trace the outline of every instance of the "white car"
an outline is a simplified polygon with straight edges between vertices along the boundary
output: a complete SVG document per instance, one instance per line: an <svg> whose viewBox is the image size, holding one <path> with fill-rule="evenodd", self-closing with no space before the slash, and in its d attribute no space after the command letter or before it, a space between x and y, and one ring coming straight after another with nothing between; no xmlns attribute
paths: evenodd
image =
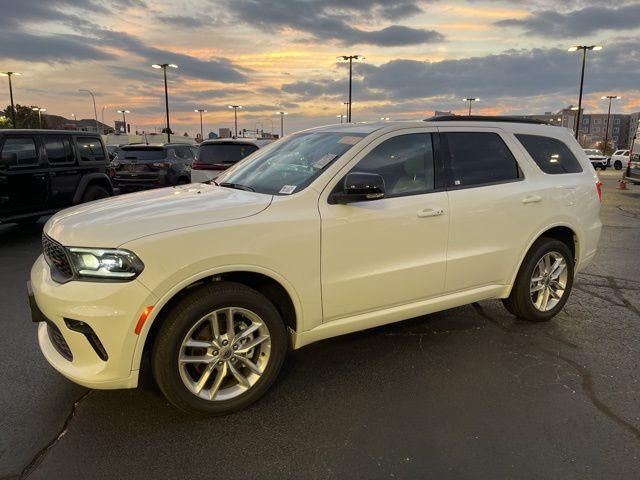
<svg viewBox="0 0 640 480"><path fill-rule="evenodd" d="M241 409L257 400L275 381L288 349L296 349L320 340L487 299L502 299L509 312L530 321L548 321L562 309L571 291L574 275L593 261L600 234L600 183L586 156L567 129L528 122L466 121L462 120L333 125L295 133L268 146L222 173L216 185L194 184L132 194L77 206L57 214L46 223L43 234L44 253L33 265L30 282L32 317L39 322L39 347L53 367L73 381L91 388L131 388L137 386L143 352L150 351L151 369L160 389L173 404L188 412L223 414Z"/></svg>
<svg viewBox="0 0 640 480"><path fill-rule="evenodd" d="M585 153L589 159L592 165L595 169L599 168L604 171L609 166L610 162L610 158L603 154L601 150L595 149L584 149Z"/></svg>
<svg viewBox="0 0 640 480"><path fill-rule="evenodd" d="M196 161L191 165L191 183L208 182L215 179L227 169L267 144L266 140L260 140L240 138L228 139L217 139L204 141L200 144Z"/></svg>
<svg viewBox="0 0 640 480"><path fill-rule="evenodd" d="M629 163L630 154L630 150L626 150L617 150L612 154L610 162L613 167L617 170L626 169Z"/></svg>

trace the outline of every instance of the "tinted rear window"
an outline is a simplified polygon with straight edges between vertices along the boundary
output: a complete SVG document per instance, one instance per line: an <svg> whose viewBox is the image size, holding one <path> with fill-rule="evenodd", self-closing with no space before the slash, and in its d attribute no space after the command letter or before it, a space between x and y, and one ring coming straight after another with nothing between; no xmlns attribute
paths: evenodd
<svg viewBox="0 0 640 480"><path fill-rule="evenodd" d="M245 144L224 144L205 144L200 146L198 161L201 163L210 164L234 164L259 149L255 145Z"/></svg>
<svg viewBox="0 0 640 480"><path fill-rule="evenodd" d="M148 147L145 146L141 147L121 147L118 154L118 160L160 160L166 158L166 151L164 147Z"/></svg>
<svg viewBox="0 0 640 480"><path fill-rule="evenodd" d="M447 146L449 154L448 162L451 176L450 187L456 188L485 185L517 180L521 175L517 162L507 146L498 134L492 133L468 132L449 132L441 134L441 138Z"/></svg>
<svg viewBox="0 0 640 480"><path fill-rule="evenodd" d="M560 140L548 137L532 135L516 134L517 139L520 141L529 154L542 171L548 174L579 173L582 169L577 159L566 145Z"/></svg>

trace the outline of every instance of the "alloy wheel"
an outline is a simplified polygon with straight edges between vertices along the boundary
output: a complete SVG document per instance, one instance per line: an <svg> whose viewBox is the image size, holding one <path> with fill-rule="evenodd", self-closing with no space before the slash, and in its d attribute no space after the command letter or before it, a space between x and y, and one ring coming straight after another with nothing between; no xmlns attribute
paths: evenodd
<svg viewBox="0 0 640 480"><path fill-rule="evenodd" d="M530 284L530 292L531 300L536 309L543 312L549 311L555 307L563 297L566 289L568 278L568 272L566 260L560 253L553 251L546 254L539 260L534 268Z"/></svg>
<svg viewBox="0 0 640 480"><path fill-rule="evenodd" d="M195 395L208 401L224 401L238 397L253 387L265 371L269 362L271 350L271 337L267 326L257 314L247 309L239 307L225 307L206 314L196 322L183 339L179 351L178 366L182 383Z"/></svg>

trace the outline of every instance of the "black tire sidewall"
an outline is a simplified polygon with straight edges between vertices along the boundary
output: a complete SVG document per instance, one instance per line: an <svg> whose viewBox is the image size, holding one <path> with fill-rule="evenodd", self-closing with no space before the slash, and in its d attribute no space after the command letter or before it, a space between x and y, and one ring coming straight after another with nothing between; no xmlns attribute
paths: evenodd
<svg viewBox="0 0 640 480"><path fill-rule="evenodd" d="M152 350L152 369L155 380L163 393L177 408L192 414L222 415L243 409L255 402L264 394L275 381L287 352L288 342L284 324L277 310L269 300L258 292L243 285L229 282L221 282L200 289L182 300L172 309L159 331ZM217 309L229 306L241 307L252 311L258 315L268 327L271 339L271 349L269 362L265 371L258 381L245 393L231 400L213 402L202 399L191 393L183 383L179 372L177 359L182 341L192 326L205 315Z"/></svg>
<svg viewBox="0 0 640 480"><path fill-rule="evenodd" d="M110 195L108 191L104 188L98 185L90 185L85 191L82 198L82 203L84 203L101 199L108 198Z"/></svg>
<svg viewBox="0 0 640 480"><path fill-rule="evenodd" d="M519 313L526 319L532 321L547 321L554 317L565 305L570 295L572 288L574 276L574 260L571 252L567 245L559 240L543 237L534 244L526 258L520 271L515 286ZM530 287L530 280L532 277L533 271L539 260L546 254L553 251L559 253L563 256L567 264L568 273L567 284L565 288L565 293L556 306L552 309L546 312L542 312L536 308L531 300Z"/></svg>

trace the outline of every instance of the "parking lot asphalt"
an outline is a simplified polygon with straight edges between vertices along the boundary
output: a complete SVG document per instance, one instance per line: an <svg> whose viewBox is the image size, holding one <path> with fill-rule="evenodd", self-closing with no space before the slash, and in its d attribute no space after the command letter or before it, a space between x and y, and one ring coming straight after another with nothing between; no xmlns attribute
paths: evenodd
<svg viewBox="0 0 640 480"><path fill-rule="evenodd" d="M90 391L65 380L48 365L37 348L36 326L29 321L25 284L30 266L39 253L41 224L32 227L0 226L0 465L0 479L205 478L518 478L602 479L637 478L640 467L640 326L640 185L623 192L616 189L620 171L603 171L604 193L600 250L592 266L578 276L566 307L553 321L543 324L526 323L510 316L498 301L487 301L321 342L291 353L275 386L262 400L248 410L225 417L208 419L188 417L166 403L147 375L137 390Z"/></svg>

